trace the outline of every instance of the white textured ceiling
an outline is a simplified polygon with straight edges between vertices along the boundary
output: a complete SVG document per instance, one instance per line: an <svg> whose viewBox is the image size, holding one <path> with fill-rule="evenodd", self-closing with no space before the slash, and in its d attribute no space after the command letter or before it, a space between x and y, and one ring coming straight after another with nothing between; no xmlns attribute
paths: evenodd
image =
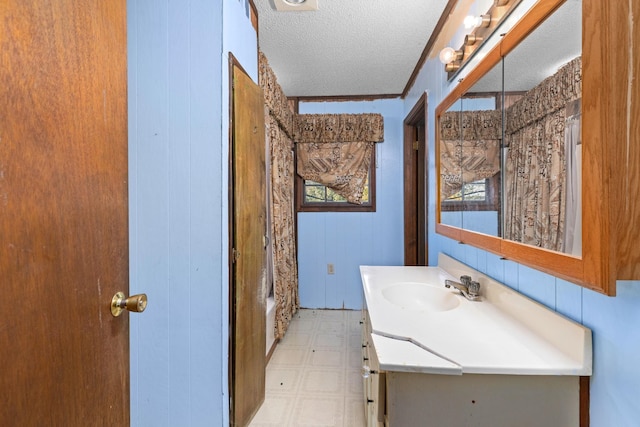
<svg viewBox="0 0 640 427"><path fill-rule="evenodd" d="M393 95L402 93L448 1L444 0L318 0L319 11L276 12L273 0L253 0L259 15L259 44L285 93L288 97L305 96L334 96Z"/></svg>

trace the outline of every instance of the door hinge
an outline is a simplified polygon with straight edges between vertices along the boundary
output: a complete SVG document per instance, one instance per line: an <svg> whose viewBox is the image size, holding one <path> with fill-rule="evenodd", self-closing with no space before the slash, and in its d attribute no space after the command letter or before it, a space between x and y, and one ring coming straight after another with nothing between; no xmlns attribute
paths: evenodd
<svg viewBox="0 0 640 427"><path fill-rule="evenodd" d="M417 151L419 150L419 141L415 141L413 144L413 149Z"/></svg>
<svg viewBox="0 0 640 427"><path fill-rule="evenodd" d="M238 260L240 256L240 255L239 251L234 248L232 250L232 263L236 263Z"/></svg>

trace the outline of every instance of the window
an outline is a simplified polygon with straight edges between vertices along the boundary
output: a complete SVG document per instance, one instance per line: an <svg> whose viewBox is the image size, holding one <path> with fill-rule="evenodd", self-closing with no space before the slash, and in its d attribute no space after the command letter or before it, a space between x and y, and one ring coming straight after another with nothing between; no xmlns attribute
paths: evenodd
<svg viewBox="0 0 640 427"><path fill-rule="evenodd" d="M461 190L451 196L442 203L441 211L456 211L467 210L485 211L498 210L500 178L498 174L490 178L476 181L464 184Z"/></svg>
<svg viewBox="0 0 640 427"><path fill-rule="evenodd" d="M298 212L375 212L375 150L372 150L372 158L370 163L369 174L367 178L362 201L360 205L347 202L343 197L339 195L329 188L321 184L309 180L305 180L296 174L296 206Z"/></svg>

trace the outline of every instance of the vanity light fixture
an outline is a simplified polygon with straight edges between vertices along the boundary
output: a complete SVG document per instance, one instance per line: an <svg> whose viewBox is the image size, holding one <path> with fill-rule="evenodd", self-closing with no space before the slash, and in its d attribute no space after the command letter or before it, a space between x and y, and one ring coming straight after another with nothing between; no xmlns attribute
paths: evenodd
<svg viewBox="0 0 640 427"><path fill-rule="evenodd" d="M468 15L464 20L464 25L466 29L483 28L488 28L491 23L491 14L484 14L479 16Z"/></svg>
<svg viewBox="0 0 640 427"><path fill-rule="evenodd" d="M464 39L464 43L456 50L449 48L443 49L440 53L440 60L445 65L445 69L448 74L448 80L453 79L457 73L465 64L469 60L480 50L484 42L488 40L509 14L520 4L522 0L491 0L492 4L488 10L478 16L474 15L466 16L461 24L458 20L458 25L463 24L467 34Z"/></svg>

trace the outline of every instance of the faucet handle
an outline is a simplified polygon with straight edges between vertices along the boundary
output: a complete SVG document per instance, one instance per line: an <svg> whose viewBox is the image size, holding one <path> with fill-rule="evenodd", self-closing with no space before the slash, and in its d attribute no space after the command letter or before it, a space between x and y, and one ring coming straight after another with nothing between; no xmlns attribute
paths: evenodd
<svg viewBox="0 0 640 427"><path fill-rule="evenodd" d="M471 277L467 275L464 275L460 277L460 280L462 284L468 287L470 282L472 282L472 278Z"/></svg>
<svg viewBox="0 0 640 427"><path fill-rule="evenodd" d="M480 288L480 283L476 281L470 281L467 286L468 288L468 292L470 296L478 296Z"/></svg>

